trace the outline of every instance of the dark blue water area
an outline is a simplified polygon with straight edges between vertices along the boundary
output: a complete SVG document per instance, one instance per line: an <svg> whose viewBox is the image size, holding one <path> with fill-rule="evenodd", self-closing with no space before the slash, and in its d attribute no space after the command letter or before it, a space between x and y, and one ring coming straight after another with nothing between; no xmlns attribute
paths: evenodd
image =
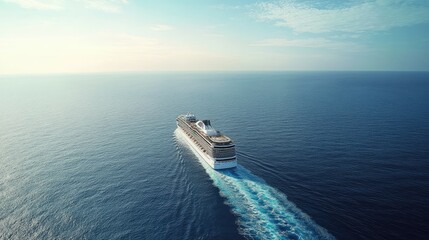
<svg viewBox="0 0 429 240"><path fill-rule="evenodd" d="M263 239L265 235L282 239L309 238L366 239L427 239L429 220L429 72L270 72L192 73L170 73L0 76L0 239ZM176 115L192 111L197 117L211 119L212 125L235 140L240 165L238 169L221 172L210 171L174 136Z"/></svg>

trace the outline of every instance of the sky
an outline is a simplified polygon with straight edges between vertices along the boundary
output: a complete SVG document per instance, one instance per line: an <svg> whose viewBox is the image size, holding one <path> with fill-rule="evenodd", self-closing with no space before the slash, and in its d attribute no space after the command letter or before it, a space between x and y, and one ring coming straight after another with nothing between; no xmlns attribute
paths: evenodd
<svg viewBox="0 0 429 240"><path fill-rule="evenodd" d="M217 0L148 1L140 0L0 0L0 74L68 73L161 71L311 71L318 70L422 71L429 71L429 0L276 0L247 1Z"/></svg>

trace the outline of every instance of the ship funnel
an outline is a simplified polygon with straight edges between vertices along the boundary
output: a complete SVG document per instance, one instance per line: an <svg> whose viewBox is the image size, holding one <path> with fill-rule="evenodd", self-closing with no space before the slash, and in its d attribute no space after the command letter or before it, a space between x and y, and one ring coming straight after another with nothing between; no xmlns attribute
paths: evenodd
<svg viewBox="0 0 429 240"><path fill-rule="evenodd" d="M218 132L210 125L210 120L201 120L196 123L197 127L207 135L210 136L218 136Z"/></svg>

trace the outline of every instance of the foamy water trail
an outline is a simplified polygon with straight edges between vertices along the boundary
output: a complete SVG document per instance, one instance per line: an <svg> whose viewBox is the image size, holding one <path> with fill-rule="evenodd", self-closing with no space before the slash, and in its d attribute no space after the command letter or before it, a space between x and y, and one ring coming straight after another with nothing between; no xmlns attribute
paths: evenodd
<svg viewBox="0 0 429 240"><path fill-rule="evenodd" d="M198 154L195 154L213 181L214 185L219 188L220 194L226 198L226 202L231 208L233 212L238 218L239 232L245 236L252 239L335 239L332 235L312 221L310 217L304 213L291 202L287 198L285 195L267 184L264 180L256 176L239 164L237 168L224 170L214 170L204 162ZM192 148L188 147L180 132L175 131L175 135L179 142L192 151Z"/></svg>

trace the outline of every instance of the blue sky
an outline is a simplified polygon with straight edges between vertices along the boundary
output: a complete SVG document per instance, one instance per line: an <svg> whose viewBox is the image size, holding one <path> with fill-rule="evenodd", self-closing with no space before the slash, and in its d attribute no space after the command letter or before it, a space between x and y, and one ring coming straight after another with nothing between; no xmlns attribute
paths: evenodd
<svg viewBox="0 0 429 240"><path fill-rule="evenodd" d="M429 0L373 0L315 1L311 0L255 1L148 1L126 0L0 0L0 74L150 71L179 71L318 70L429 70Z"/></svg>

